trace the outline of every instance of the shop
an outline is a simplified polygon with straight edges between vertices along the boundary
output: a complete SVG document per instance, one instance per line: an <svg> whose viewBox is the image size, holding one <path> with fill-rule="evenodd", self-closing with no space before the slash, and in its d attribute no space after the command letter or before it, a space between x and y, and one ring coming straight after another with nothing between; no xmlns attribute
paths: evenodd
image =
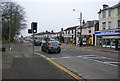
<svg viewBox="0 0 120 81"><path fill-rule="evenodd" d="M64 36L64 43L66 43L73 44L75 41L75 36L71 35L68 35Z"/></svg>
<svg viewBox="0 0 120 81"><path fill-rule="evenodd" d="M120 46L119 47L120 43L119 40L120 42L120 30L114 30L112 31L106 31L96 32L95 34L96 40L96 44L94 45L99 46L106 47L115 48L119 48Z"/></svg>

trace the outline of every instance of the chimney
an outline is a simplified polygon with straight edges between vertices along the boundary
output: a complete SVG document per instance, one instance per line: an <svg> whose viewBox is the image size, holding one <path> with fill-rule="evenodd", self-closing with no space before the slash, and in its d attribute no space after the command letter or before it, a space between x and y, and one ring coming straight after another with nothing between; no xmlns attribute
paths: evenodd
<svg viewBox="0 0 120 81"><path fill-rule="evenodd" d="M103 9L110 7L109 6L105 4L103 4Z"/></svg>
<svg viewBox="0 0 120 81"><path fill-rule="evenodd" d="M51 30L51 33L53 33L53 30Z"/></svg>
<svg viewBox="0 0 120 81"><path fill-rule="evenodd" d="M61 31L63 31L63 28L61 28Z"/></svg>

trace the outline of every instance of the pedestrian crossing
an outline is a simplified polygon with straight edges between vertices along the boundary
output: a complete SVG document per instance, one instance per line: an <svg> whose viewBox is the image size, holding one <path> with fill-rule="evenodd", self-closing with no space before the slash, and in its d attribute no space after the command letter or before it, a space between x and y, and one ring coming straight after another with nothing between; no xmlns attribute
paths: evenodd
<svg viewBox="0 0 120 81"><path fill-rule="evenodd" d="M53 58L55 57L49 58L54 60L59 59L65 59L78 58L83 58L87 60L91 60L97 62L104 64L105 64L117 67L118 66L120 65L120 61L110 58L102 56L91 55L89 55L91 54L85 55L75 56L69 56L65 57L67 56L63 57L61 57Z"/></svg>

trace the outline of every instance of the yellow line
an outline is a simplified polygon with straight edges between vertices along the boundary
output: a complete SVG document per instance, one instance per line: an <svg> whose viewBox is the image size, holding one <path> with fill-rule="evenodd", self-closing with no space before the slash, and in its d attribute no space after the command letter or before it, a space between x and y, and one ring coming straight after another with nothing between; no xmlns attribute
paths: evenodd
<svg viewBox="0 0 120 81"><path fill-rule="evenodd" d="M79 81L86 81L80 77L69 70L65 68L53 60L52 60L48 57L39 53L34 53L38 55L39 55L52 63L58 67L62 70L70 75Z"/></svg>

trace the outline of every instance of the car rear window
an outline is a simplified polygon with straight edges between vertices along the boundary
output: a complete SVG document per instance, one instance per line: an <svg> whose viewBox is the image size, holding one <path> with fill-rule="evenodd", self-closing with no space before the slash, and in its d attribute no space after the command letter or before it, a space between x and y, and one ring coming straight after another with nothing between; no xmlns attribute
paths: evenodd
<svg viewBox="0 0 120 81"><path fill-rule="evenodd" d="M58 45L60 44L57 42L51 42L53 43L49 43L49 45L53 46Z"/></svg>

